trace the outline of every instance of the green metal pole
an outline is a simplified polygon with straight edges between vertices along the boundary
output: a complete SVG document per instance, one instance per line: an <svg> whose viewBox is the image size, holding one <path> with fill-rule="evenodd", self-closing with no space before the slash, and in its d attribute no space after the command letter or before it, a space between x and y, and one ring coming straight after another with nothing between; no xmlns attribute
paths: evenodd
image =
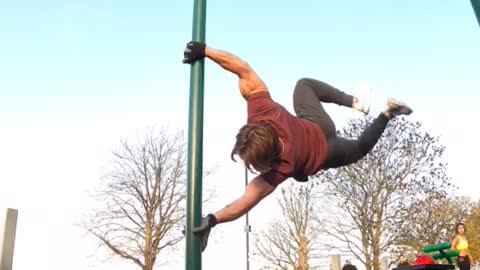
<svg viewBox="0 0 480 270"><path fill-rule="evenodd" d="M193 63L191 67L190 86L189 119L188 142L187 175L187 196L186 219L186 228L185 232L186 240L186 270L201 270L202 265L201 256L201 248L200 237L192 233L192 228L200 225L202 214L202 177L203 131L203 117L204 87L204 59ZM206 0L194 0L193 28L192 41L205 42L206 14Z"/></svg>
<svg viewBox="0 0 480 270"><path fill-rule="evenodd" d="M477 21L480 27L480 0L471 0L471 3L477 19Z"/></svg>

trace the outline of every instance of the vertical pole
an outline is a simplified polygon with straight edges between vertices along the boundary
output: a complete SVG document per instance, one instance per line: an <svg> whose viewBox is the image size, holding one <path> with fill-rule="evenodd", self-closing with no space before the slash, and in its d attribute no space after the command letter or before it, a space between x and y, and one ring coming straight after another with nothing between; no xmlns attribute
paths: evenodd
<svg viewBox="0 0 480 270"><path fill-rule="evenodd" d="M387 257L384 257L380 259L380 270L388 270L388 261Z"/></svg>
<svg viewBox="0 0 480 270"><path fill-rule="evenodd" d="M14 246L16 234L16 229L18 213L18 210L14 209L7 209L3 226L0 229L0 270L12 270L14 251Z"/></svg>
<svg viewBox="0 0 480 270"><path fill-rule="evenodd" d="M333 270L340 270L342 268L341 264L341 260L340 255L332 255L331 258L331 265L330 269Z"/></svg>
<svg viewBox="0 0 480 270"><path fill-rule="evenodd" d="M475 14L477 19L478 24L480 25L480 0L471 0L471 3Z"/></svg>
<svg viewBox="0 0 480 270"><path fill-rule="evenodd" d="M203 131L203 115L204 89L204 59L195 62L191 65L190 88L189 115L188 146L187 169L187 191L186 224L185 237L186 235L186 255L185 260L186 270L200 270L202 269L200 236L192 233L192 228L200 225L202 214L202 177ZM193 28L192 39L194 41L205 42L206 14L206 0L194 0Z"/></svg>
<svg viewBox="0 0 480 270"><path fill-rule="evenodd" d="M248 270L250 269L249 260L249 233L251 232L251 228L249 224L249 216L247 211L246 216L246 224L245 228L246 238L246 270ZM248 184L248 170L249 169L245 168L245 186L249 185Z"/></svg>

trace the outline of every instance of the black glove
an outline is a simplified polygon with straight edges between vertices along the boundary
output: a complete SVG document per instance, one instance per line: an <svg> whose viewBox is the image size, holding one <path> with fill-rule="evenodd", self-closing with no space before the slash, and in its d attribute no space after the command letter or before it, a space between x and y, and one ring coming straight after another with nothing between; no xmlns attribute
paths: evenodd
<svg viewBox="0 0 480 270"><path fill-rule="evenodd" d="M204 251L207 245L210 232L211 228L212 228L217 224L217 220L215 216L212 214L208 214L207 216L202 218L200 226L198 227L193 228L192 232L195 234L201 234L201 238L202 252Z"/></svg>
<svg viewBox="0 0 480 270"><path fill-rule="evenodd" d="M196 60L203 59L205 56L205 50L206 44L200 42L192 41L188 43L184 51L184 58L181 62L190 64L196 61Z"/></svg>

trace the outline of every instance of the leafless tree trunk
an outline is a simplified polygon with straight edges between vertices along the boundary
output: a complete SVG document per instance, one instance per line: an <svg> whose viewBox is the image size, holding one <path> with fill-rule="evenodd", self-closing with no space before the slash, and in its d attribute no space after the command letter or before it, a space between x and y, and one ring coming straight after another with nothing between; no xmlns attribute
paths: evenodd
<svg viewBox="0 0 480 270"><path fill-rule="evenodd" d="M300 232L299 239L299 243L298 256L299 260L298 261L298 265L297 270L307 270L309 269L308 258L308 241L305 236L301 233Z"/></svg>
<svg viewBox="0 0 480 270"><path fill-rule="evenodd" d="M152 270L157 260L157 256L160 252L173 247L183 238L181 231L185 219L184 203L186 192L186 154L184 137L182 132L170 135L163 129L156 133L154 129L149 129L144 136L135 143L130 143L126 140L122 140L120 148L113 152L113 160L104 175L104 184L95 195L102 206L92 210L86 217L81 226L100 241L101 245L108 248L115 255L131 261L143 270Z"/></svg>
<svg viewBox="0 0 480 270"><path fill-rule="evenodd" d="M317 259L322 258L319 247L321 244L315 232L311 227L311 220L316 213L316 209L314 205L315 198L314 185L297 184L282 188L282 196L278 200L284 219L274 219L269 222L269 228L259 234L255 244L256 250L255 255L267 266L263 269L302 270L310 270L319 269L319 265L315 265Z"/></svg>

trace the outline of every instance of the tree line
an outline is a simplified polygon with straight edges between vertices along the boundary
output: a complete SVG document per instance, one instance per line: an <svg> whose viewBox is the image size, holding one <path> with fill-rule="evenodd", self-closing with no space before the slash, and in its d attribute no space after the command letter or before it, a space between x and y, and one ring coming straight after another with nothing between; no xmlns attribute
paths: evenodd
<svg viewBox="0 0 480 270"><path fill-rule="evenodd" d="M320 172L305 183L298 183L293 180L280 186L277 198L282 211L281 217L271 218L268 229L256 233L254 256L266 269L312 270L326 267L320 261L331 254L347 254L361 262L367 270L379 270L381 257L387 257L394 263L402 257L412 259L427 245L451 241L455 234L454 227L457 222L466 222L471 253L474 259L480 258L480 202L456 195L457 190L447 173L447 165L444 161L445 146L440 143L439 138L424 130L420 122L414 122L401 118L395 118L390 123L379 142L369 154L357 163L343 167ZM112 256L130 261L143 270L150 270L159 265L159 259L178 246L183 237L181 231L185 222L186 176L186 143L182 132L170 133L163 129L147 129L144 135L133 142L121 140L118 148L112 154L112 160L106 166L102 183L93 195L100 200L100 206L87 211L81 227L109 251ZM338 135L348 138L356 138L373 119L369 117L351 120ZM205 176L212 174L213 170L206 170Z"/></svg>

